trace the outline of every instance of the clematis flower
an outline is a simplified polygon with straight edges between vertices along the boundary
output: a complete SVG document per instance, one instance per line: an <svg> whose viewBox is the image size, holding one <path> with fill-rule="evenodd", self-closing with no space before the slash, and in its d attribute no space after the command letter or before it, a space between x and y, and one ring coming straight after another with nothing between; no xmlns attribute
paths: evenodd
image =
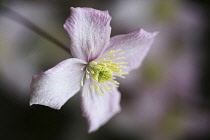
<svg viewBox="0 0 210 140"><path fill-rule="evenodd" d="M87 119L89 132L92 132L96 130L102 125L106 123L111 117L120 111L120 93L117 88L120 84L116 81L116 77L120 77L125 78L125 75L129 73L133 69L138 68L149 50L155 36L158 32L150 33L142 29L140 29L128 34L120 35L110 38L111 29L110 24L111 18L108 11L102 11L89 8L71 8L71 15L65 22L64 27L70 38L70 50L74 58L67 59L61 62L54 67L33 77L31 85L31 94L30 105L35 104L41 104L56 109L60 109L66 101L74 95L81 89L82 106L83 116Z"/></svg>

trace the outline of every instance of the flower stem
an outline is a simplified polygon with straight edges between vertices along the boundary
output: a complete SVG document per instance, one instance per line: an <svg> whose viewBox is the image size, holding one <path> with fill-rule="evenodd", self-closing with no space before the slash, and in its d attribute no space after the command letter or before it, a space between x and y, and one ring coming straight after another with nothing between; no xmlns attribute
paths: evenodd
<svg viewBox="0 0 210 140"><path fill-rule="evenodd" d="M54 37L49 34L45 31L41 29L41 28L37 26L27 19L21 15L9 8L0 4L0 8L12 14L7 14L7 17L21 24L30 29L36 33L49 41L53 43L62 49L71 54L68 48L69 47L67 47L62 43Z"/></svg>

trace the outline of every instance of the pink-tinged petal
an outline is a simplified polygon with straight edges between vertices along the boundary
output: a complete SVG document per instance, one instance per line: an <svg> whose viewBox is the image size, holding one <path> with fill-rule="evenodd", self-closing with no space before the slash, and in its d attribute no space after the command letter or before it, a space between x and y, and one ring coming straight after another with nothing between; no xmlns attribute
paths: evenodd
<svg viewBox="0 0 210 140"><path fill-rule="evenodd" d="M122 49L120 50L124 52L123 57L125 57L125 60L119 60L122 61L128 62L128 71L138 68L141 64L144 58L147 54L151 46L155 36L157 35L157 32L150 33L142 29L140 29L131 33L122 35L118 35L111 38L109 47L105 50L107 51L114 50Z"/></svg>
<svg viewBox="0 0 210 140"><path fill-rule="evenodd" d="M121 94L120 93L114 86L113 89L111 92L107 92L104 90L106 92L101 95L98 95L95 91L94 93L89 89L88 88L90 87L84 87L83 89L83 93L84 95L87 93L84 93L90 91L90 95L89 97L87 96L82 97L82 106L83 116L87 119L88 123L88 132L90 133L95 131L100 128L99 127L103 125L108 121L109 121L111 117L112 117L121 110L120 103ZM89 86L89 83L84 84L88 86Z"/></svg>
<svg viewBox="0 0 210 140"><path fill-rule="evenodd" d="M82 77L84 75L82 71L81 70L82 67L84 67L85 63L84 61L76 58L71 58L73 59L68 59L61 62L54 67L33 77L31 85L31 90L30 105L37 104L48 106L55 109L60 109L65 102L75 94L79 91Z"/></svg>
<svg viewBox="0 0 210 140"><path fill-rule="evenodd" d="M90 56L89 60L92 60L98 57L103 51L105 47L109 44L110 38L111 29L110 24L111 18L108 12L109 11L102 11L90 8L70 8L71 12L70 16L66 21L64 25L65 30L67 31L70 38L70 48L71 52L74 57L79 58L83 60L88 61L88 57L90 53L91 48L93 48L93 51Z"/></svg>

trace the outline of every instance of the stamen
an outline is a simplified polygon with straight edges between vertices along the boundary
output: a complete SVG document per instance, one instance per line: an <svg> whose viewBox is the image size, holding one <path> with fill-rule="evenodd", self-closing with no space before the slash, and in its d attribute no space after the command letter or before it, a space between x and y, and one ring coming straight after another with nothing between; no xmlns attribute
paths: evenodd
<svg viewBox="0 0 210 140"><path fill-rule="evenodd" d="M113 85L119 88L119 82L116 81L116 76L123 78L125 78L124 74L129 74L125 72L121 72L123 71L123 69L129 68L125 65L129 63L125 62L115 62L115 60L125 59L125 57L119 57L119 55L123 55L125 53L123 52L118 52L122 50L120 49L117 50L111 50L106 53L102 58L94 61L91 61L86 68L86 75L85 75L87 79L91 78L95 81L90 87L88 92L96 93L99 95L101 95L106 92L104 91L110 92L111 90L115 90L110 86ZM90 50L90 54L93 50L93 49L92 47ZM83 83L81 80L81 85L83 85ZM118 56L117 58L115 57Z"/></svg>
<svg viewBox="0 0 210 140"><path fill-rule="evenodd" d="M87 97L90 97L90 91L88 89L87 93ZM82 92L82 97L85 97L85 91Z"/></svg>
<svg viewBox="0 0 210 140"><path fill-rule="evenodd" d="M98 65L105 66L107 65L103 63L101 63Z"/></svg>
<svg viewBox="0 0 210 140"><path fill-rule="evenodd" d="M88 61L89 61L91 53L92 53L94 48L92 46L89 51L88 57Z"/></svg>
<svg viewBox="0 0 210 140"><path fill-rule="evenodd" d="M119 62L116 64L128 64L128 62Z"/></svg>
<svg viewBox="0 0 210 140"><path fill-rule="evenodd" d="M89 79L89 75L87 74L86 73L86 78Z"/></svg>
<svg viewBox="0 0 210 140"><path fill-rule="evenodd" d="M112 84L108 81L107 81L104 83L110 84Z"/></svg>
<svg viewBox="0 0 210 140"><path fill-rule="evenodd" d="M119 69L116 67L110 67L110 69L117 70Z"/></svg>
<svg viewBox="0 0 210 140"><path fill-rule="evenodd" d="M115 69L117 70L113 69L112 71L117 72L121 72L123 70L119 69Z"/></svg>
<svg viewBox="0 0 210 140"><path fill-rule="evenodd" d="M120 75L116 75L122 78L125 78L125 76Z"/></svg>
<svg viewBox="0 0 210 140"><path fill-rule="evenodd" d="M100 91L98 90L100 89L96 89L97 94L100 95L101 95Z"/></svg>
<svg viewBox="0 0 210 140"><path fill-rule="evenodd" d="M100 89L103 94L104 92L102 88L101 87Z"/></svg>
<svg viewBox="0 0 210 140"><path fill-rule="evenodd" d="M98 89L99 89L99 86L98 85L94 83L95 88Z"/></svg>
<svg viewBox="0 0 210 140"><path fill-rule="evenodd" d="M91 74L94 74L94 72L95 71L91 70Z"/></svg>
<svg viewBox="0 0 210 140"><path fill-rule="evenodd" d="M121 67L125 69L129 68L130 67L124 66Z"/></svg>
<svg viewBox="0 0 210 140"><path fill-rule="evenodd" d="M108 56L108 58L112 58L116 56L115 55L112 55Z"/></svg>
<svg viewBox="0 0 210 140"><path fill-rule="evenodd" d="M119 85L120 83L114 80L112 80L110 81L116 84Z"/></svg>
<svg viewBox="0 0 210 140"><path fill-rule="evenodd" d="M119 49L114 52L118 52L122 49Z"/></svg>
<svg viewBox="0 0 210 140"><path fill-rule="evenodd" d="M81 86L85 85L84 84L84 77L85 73L82 77L81 82Z"/></svg>
<svg viewBox="0 0 210 140"><path fill-rule="evenodd" d="M80 69L83 71L86 66L84 66Z"/></svg>
<svg viewBox="0 0 210 140"><path fill-rule="evenodd" d="M117 65L117 63L112 63L112 65Z"/></svg>
<svg viewBox="0 0 210 140"><path fill-rule="evenodd" d="M97 64L97 62L93 61L91 63L95 64L96 66Z"/></svg>
<svg viewBox="0 0 210 140"><path fill-rule="evenodd" d="M94 94L95 90L93 86L90 86L92 92L93 92Z"/></svg>
<svg viewBox="0 0 210 140"><path fill-rule="evenodd" d="M83 78L82 78L81 82L81 86L83 86L84 85Z"/></svg>
<svg viewBox="0 0 210 140"><path fill-rule="evenodd" d="M110 86L108 86L105 84L103 84L103 85L106 90L106 91L111 92L111 90Z"/></svg>
<svg viewBox="0 0 210 140"><path fill-rule="evenodd" d="M124 52L120 52L122 53L118 53L117 55L121 55L126 53Z"/></svg>
<svg viewBox="0 0 210 140"><path fill-rule="evenodd" d="M125 59L125 57L117 57L119 58L114 58L117 59Z"/></svg>
<svg viewBox="0 0 210 140"><path fill-rule="evenodd" d="M101 61L105 61L107 59L103 58L101 59L99 60Z"/></svg>
<svg viewBox="0 0 210 140"><path fill-rule="evenodd" d="M111 54L111 53L115 52L115 50L111 50L107 52L107 54Z"/></svg>
<svg viewBox="0 0 210 140"><path fill-rule="evenodd" d="M107 61L104 63L112 63L112 61Z"/></svg>

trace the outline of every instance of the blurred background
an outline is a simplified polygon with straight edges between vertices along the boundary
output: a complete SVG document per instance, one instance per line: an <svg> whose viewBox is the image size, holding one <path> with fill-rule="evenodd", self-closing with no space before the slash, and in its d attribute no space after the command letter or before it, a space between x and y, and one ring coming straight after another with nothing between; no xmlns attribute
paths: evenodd
<svg viewBox="0 0 210 140"><path fill-rule="evenodd" d="M64 51L51 42L45 39L23 25L15 21L19 18L9 11L0 6L0 140L108 140L210 140L210 134L210 57L209 46L210 24L208 20L209 16L209 0L35 0L0 0L0 4L4 5L26 18L36 25L68 46L69 42L67 34L63 27L63 23L69 15L69 7L91 7L102 10L108 10L112 18L111 24L112 28L112 36L119 34L128 33L137 29L142 28L148 31L159 31L160 33L156 39L151 50L140 69L132 71L125 80L119 79L121 83L120 90L122 94L121 106L123 110L97 131L91 134L87 134L87 127L85 119L81 115L79 94L70 99L59 111L43 106L37 105L29 106L30 86L32 76L48 69L54 66L59 62L70 57L69 54Z"/></svg>

